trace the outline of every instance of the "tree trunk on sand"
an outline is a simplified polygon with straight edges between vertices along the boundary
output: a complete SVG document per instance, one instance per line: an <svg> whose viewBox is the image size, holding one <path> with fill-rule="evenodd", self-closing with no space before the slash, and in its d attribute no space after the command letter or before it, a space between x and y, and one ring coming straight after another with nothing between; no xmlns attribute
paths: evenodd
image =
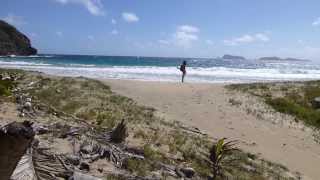
<svg viewBox="0 0 320 180"><path fill-rule="evenodd" d="M25 153L28 147L29 147L33 140L35 134L31 126L32 125L30 122L26 121L22 123L14 122L9 124L5 126L0 129L0 179L6 180L10 178L18 163L21 158Z"/></svg>

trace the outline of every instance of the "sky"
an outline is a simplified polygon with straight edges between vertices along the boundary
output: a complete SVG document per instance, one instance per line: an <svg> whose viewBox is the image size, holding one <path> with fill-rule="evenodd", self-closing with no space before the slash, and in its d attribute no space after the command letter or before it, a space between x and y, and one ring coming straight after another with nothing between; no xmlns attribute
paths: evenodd
<svg viewBox="0 0 320 180"><path fill-rule="evenodd" d="M173 0L46 0L0 0L0 18L15 26L29 37L36 48L43 54L69 54L142 56L187 57L216 57L225 54L239 55L251 58L256 58L264 56L272 56L306 58L320 61L320 0L314 0Z"/></svg>

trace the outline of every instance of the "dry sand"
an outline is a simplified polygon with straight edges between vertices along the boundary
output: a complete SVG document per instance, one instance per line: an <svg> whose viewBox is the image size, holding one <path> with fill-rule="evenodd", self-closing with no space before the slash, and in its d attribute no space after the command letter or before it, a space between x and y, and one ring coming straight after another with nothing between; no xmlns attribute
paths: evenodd
<svg viewBox="0 0 320 180"><path fill-rule="evenodd" d="M261 157L274 162L279 163L289 168L293 172L297 171L303 174L303 179L320 179L320 145L314 142L311 131L306 128L294 128L285 124L293 124L290 122L285 122L288 118L281 119L281 116L277 116L270 114L261 114L265 118L260 118L252 113L248 113L248 109L257 109L261 108L261 104L255 102L254 96L249 102L243 101L244 105L238 106L232 106L229 102L229 98L243 99L245 96L241 93L230 94L223 85L211 84L194 84L166 83L118 80L104 80L107 84L111 86L113 91L132 98L142 105L152 106L158 110L159 115L164 117L167 120L175 120L180 121L190 126L196 127L216 138L226 137L235 140L240 140L239 146L246 151L257 154Z"/></svg>

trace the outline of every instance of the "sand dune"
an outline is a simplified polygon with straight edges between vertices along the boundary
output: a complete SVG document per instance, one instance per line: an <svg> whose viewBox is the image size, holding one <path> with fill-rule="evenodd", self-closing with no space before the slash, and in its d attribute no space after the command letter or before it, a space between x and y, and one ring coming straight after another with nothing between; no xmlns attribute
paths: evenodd
<svg viewBox="0 0 320 180"><path fill-rule="evenodd" d="M167 83L133 81L115 80L103 80L110 85L115 92L132 98L141 104L154 107L158 110L158 114L168 120L177 120L198 128L206 132L211 136L216 138L225 137L233 139L240 140L239 146L243 149L250 152L255 153L268 160L279 163L287 167L292 171L297 171L301 173L304 179L319 179L320 175L318 168L320 165L320 145L314 142L310 129L294 123L289 117L271 113L265 109L265 105L253 97L249 97L241 93L231 93L225 89L223 85L203 84L189 84ZM229 99L238 99L242 101L242 106L234 106L229 103Z"/></svg>

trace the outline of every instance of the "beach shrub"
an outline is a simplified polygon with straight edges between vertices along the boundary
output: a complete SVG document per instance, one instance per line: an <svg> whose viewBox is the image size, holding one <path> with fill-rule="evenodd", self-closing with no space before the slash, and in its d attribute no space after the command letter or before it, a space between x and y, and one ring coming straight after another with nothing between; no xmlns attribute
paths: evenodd
<svg viewBox="0 0 320 180"><path fill-rule="evenodd" d="M308 124L313 126L320 127L320 112L312 108L303 106L297 103L291 99L287 98L270 98L266 100L266 103L270 105L276 110L282 113L291 114L289 115L294 115L297 119L305 121Z"/></svg>
<svg viewBox="0 0 320 180"><path fill-rule="evenodd" d="M0 96L7 96L11 95L10 89L13 88L14 85L12 81L6 80L0 80Z"/></svg>
<svg viewBox="0 0 320 180"><path fill-rule="evenodd" d="M150 164L143 160L136 159L132 158L129 159L123 164L124 168L128 170L133 173L135 173L139 176L146 176L148 171L150 171L151 167L150 169Z"/></svg>
<svg viewBox="0 0 320 180"><path fill-rule="evenodd" d="M316 97L320 97L320 81L309 81L307 82L300 82L266 83L240 84L226 86L230 90L236 90L244 92L261 98L276 111L279 112L291 115L295 118L296 121L302 121L306 124L313 127L320 128L320 111L311 105ZM230 104L235 102L229 100Z"/></svg>
<svg viewBox="0 0 320 180"><path fill-rule="evenodd" d="M9 96L10 95L10 91L7 89L8 88L0 84L0 96Z"/></svg>
<svg viewBox="0 0 320 180"><path fill-rule="evenodd" d="M117 120L118 122L119 116L115 113L110 112L106 111L103 111L105 112L100 112L97 117L96 119L97 125L102 126L108 128L113 128L116 124Z"/></svg>

